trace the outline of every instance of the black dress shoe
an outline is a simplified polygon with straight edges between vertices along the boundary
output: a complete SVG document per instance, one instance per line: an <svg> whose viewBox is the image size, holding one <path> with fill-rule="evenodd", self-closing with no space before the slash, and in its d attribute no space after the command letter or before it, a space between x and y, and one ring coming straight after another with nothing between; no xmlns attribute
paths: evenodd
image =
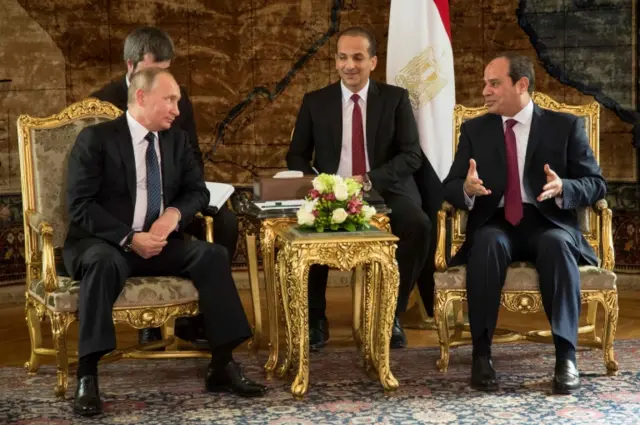
<svg viewBox="0 0 640 425"><path fill-rule="evenodd" d="M407 344L406 336L401 325L398 317L396 316L394 320L390 342L390 348L394 349L405 348Z"/></svg>
<svg viewBox="0 0 640 425"><path fill-rule="evenodd" d="M244 397L257 397L266 394L266 387L262 385L252 381L245 376L240 365L232 360L223 367L215 370L210 367L207 372L205 383L207 391L212 392L229 392Z"/></svg>
<svg viewBox="0 0 640 425"><path fill-rule="evenodd" d="M317 351L326 345L329 339L329 327L327 318L324 317L320 319L309 319L309 343L310 351Z"/></svg>
<svg viewBox="0 0 640 425"><path fill-rule="evenodd" d="M557 360L555 367L555 372L553 382L553 393L558 394L570 394L579 389L580 385L579 372L574 362L570 360Z"/></svg>
<svg viewBox="0 0 640 425"><path fill-rule="evenodd" d="M91 375L87 375L79 378L75 395L73 409L75 414L83 416L93 416L102 413L102 402L100 398L97 377Z"/></svg>
<svg viewBox="0 0 640 425"><path fill-rule="evenodd" d="M499 388L495 370L490 356L473 356L472 365L471 388L482 391L495 391Z"/></svg>
<svg viewBox="0 0 640 425"><path fill-rule="evenodd" d="M139 330L139 343L142 344L149 343L162 340L162 336L160 328L146 328Z"/></svg>

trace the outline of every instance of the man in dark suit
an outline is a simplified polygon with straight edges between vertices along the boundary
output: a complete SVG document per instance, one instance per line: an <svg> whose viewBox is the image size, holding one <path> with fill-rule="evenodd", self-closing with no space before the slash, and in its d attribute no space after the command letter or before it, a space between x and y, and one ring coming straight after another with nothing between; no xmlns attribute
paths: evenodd
<svg viewBox="0 0 640 425"><path fill-rule="evenodd" d="M406 338L396 314L405 310L411 290L426 261L431 225L427 216L422 209L422 200L413 176L423 161L417 128L406 89L371 81L368 77L377 64L375 37L364 28L353 27L341 32L337 42L336 66L342 81L305 95L298 116L287 159L288 169L314 174L314 169L319 172L351 177L362 183L365 192L373 188L380 193L392 211L390 216L392 232L399 237L397 254L400 276L400 287L391 343L392 349L406 346ZM326 304L325 297L328 269L324 266L312 266L309 275L309 304L310 348L317 349L324 346L329 337L328 324L325 313ZM310 165L314 156L314 168Z"/></svg>
<svg viewBox="0 0 640 425"><path fill-rule="evenodd" d="M530 96L535 80L532 62L521 55L507 54L493 60L485 69L483 94L489 113L462 124L458 148L449 174L444 183L445 198L457 208L469 210L466 240L451 264L467 263L466 281L470 323L473 342L472 387L481 390L496 390L498 383L491 359L491 343L497 321L501 290L505 280L507 267L514 261L532 261L537 269L544 309L550 322L556 351L556 361L553 388L555 393L569 393L579 388L579 376L575 356L580 305L579 263L597 264L596 256L581 233L575 211L577 207L588 206L605 196L606 184L588 142L582 121L575 116L541 109L533 104Z"/></svg>
<svg viewBox="0 0 640 425"><path fill-rule="evenodd" d="M110 83L90 95L103 101L108 101L123 111L127 110L127 93L130 79L135 72L150 67L168 69L175 55L174 45L169 35L160 29L152 27L142 27L135 30L127 36L124 46L124 58L127 68L126 75ZM173 122L173 126L185 130L197 165L204 170L203 160L198 141L193 113L192 104L184 88L180 87L181 95L178 106L180 113ZM225 206L215 214L214 227L215 241L227 248L230 263L235 253L238 237L238 224L237 217ZM202 316L194 318L178 319L176 326L176 334L183 339L193 341L198 346L207 346L202 329ZM140 342L145 343L161 339L160 329L141 329L140 334ZM185 232L203 239L203 234L199 225L187 228Z"/></svg>
<svg viewBox="0 0 640 425"><path fill-rule="evenodd" d="M127 278L134 276L175 275L191 278L199 293L199 308L203 313L212 359L206 378L206 388L211 391L230 391L243 396L263 395L266 388L247 379L232 358L232 350L251 336L251 331L232 277L226 248L217 244L185 240L181 232L196 214L208 206L209 194L185 132L171 126L179 112L180 89L168 70L149 68L136 73L131 79L127 112L115 120L85 128L79 135L69 157L68 188L68 204L70 225L63 252L65 266L72 277L80 281L79 318L79 348L78 382L73 410L80 415L93 415L102 411L97 379L97 363L102 356L115 348L116 340L112 317L112 308Z"/></svg>

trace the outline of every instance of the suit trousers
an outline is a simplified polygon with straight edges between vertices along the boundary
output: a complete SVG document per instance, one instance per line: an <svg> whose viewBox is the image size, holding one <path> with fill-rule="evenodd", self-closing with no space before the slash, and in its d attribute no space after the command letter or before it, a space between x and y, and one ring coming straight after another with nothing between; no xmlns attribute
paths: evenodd
<svg viewBox="0 0 640 425"><path fill-rule="evenodd" d="M126 253L119 247L96 238L87 238L74 243L64 254L65 264L75 279L81 280L79 299L79 357L96 352L108 352L116 347L115 331L112 319L112 309L128 277L139 276L154 276L173 275L191 279L199 294L199 308L204 316L206 335L213 352L218 348L232 349L251 336L251 330L231 274L227 252L224 247L202 241L186 241L181 238L170 238L160 254L146 260L132 252Z"/></svg>
<svg viewBox="0 0 640 425"><path fill-rule="evenodd" d="M396 313L405 311L413 285L420 275L425 265L430 244L431 222L418 203L410 197L394 194L385 194L384 198L387 206L391 209L390 222L393 234L399 237L396 254L400 277L400 283ZM326 305L326 290L329 267L320 265L312 265L309 272L309 299L310 319L315 320L325 317Z"/></svg>
<svg viewBox="0 0 640 425"><path fill-rule="evenodd" d="M500 304L501 291L505 281L508 266L515 261L528 261L534 264L539 276L540 288L544 310L550 323L554 337L562 337L576 348L578 324L580 312L580 279L578 265L581 256L578 244L568 232L558 227L548 220L532 204L524 204L524 217L516 227L505 221L503 208L499 208L491 219L476 231L472 240L467 260L466 281L470 325L474 346L474 353L480 355L490 354L490 346L496 326Z"/></svg>

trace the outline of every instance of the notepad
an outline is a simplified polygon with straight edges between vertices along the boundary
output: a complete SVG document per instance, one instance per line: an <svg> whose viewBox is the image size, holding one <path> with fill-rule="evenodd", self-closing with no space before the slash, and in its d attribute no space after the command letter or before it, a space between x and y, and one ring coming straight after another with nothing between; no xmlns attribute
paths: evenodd
<svg viewBox="0 0 640 425"><path fill-rule="evenodd" d="M262 210L279 209L297 209L301 207L305 200L301 199L299 200L290 200L274 201L256 202L255 204L258 208Z"/></svg>
<svg viewBox="0 0 640 425"><path fill-rule="evenodd" d="M224 204L230 197L234 193L235 189L232 185L224 183L212 182L205 182L206 186L210 193L209 207L213 210L214 213L221 209Z"/></svg>

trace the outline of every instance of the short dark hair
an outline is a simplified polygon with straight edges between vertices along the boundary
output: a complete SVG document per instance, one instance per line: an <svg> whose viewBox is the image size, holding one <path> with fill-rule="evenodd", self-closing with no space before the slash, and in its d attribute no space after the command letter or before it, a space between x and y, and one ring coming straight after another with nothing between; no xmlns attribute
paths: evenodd
<svg viewBox="0 0 640 425"><path fill-rule="evenodd" d="M377 52L377 43L375 37L372 32L362 27L358 26L353 26L346 29L339 33L338 40L344 36L361 36L367 39L369 43L368 54L372 57L376 56Z"/></svg>
<svg viewBox="0 0 640 425"><path fill-rule="evenodd" d="M124 58L125 62L130 60L135 68L137 64L143 60L145 55L149 53L153 55L156 62L162 62L174 59L175 54L173 41L166 32L155 27L145 26L136 29L127 36L124 45Z"/></svg>
<svg viewBox="0 0 640 425"><path fill-rule="evenodd" d="M134 73L131 77L127 95L128 95L128 105L132 105L135 104L135 94L138 89L141 89L145 92L149 92L153 86L158 75L165 74L172 76L171 72L167 69L152 67L148 67Z"/></svg>
<svg viewBox="0 0 640 425"><path fill-rule="evenodd" d="M528 93L534 92L535 86L535 73L533 64L529 57L519 54L511 52L505 52L495 58L504 58L508 60L509 64L509 76L514 84L522 78L527 77L529 81Z"/></svg>

